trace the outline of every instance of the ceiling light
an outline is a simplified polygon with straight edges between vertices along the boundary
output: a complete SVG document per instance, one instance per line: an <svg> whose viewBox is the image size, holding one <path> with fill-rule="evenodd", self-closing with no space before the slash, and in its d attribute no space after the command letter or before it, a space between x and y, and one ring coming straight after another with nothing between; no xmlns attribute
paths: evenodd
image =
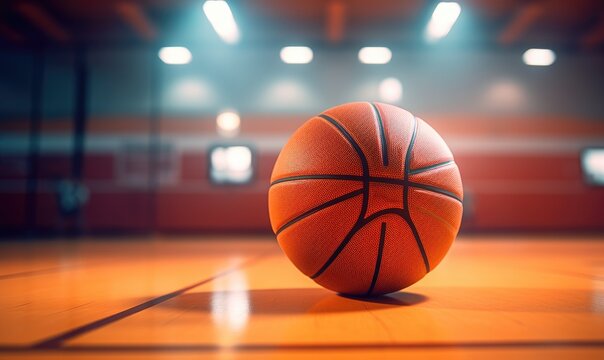
<svg viewBox="0 0 604 360"><path fill-rule="evenodd" d="M164 47L160 49L158 54L160 59L167 64L175 64L173 65L188 64L192 59L192 55L190 51L185 47Z"/></svg>
<svg viewBox="0 0 604 360"><path fill-rule="evenodd" d="M524 63L530 66L548 66L554 63L556 59L556 55L552 50L548 49L541 49L533 48L525 51L523 55L523 59Z"/></svg>
<svg viewBox="0 0 604 360"><path fill-rule="evenodd" d="M426 31L426 35L429 41L435 41L446 36L449 32L457 20L461 12L461 9L459 4L455 2L440 2L436 7L428 24Z"/></svg>
<svg viewBox="0 0 604 360"><path fill-rule="evenodd" d="M313 52L311 48L303 46L288 46L281 49L280 54L281 59L284 63L291 64L306 64L311 62L313 58Z"/></svg>
<svg viewBox="0 0 604 360"><path fill-rule="evenodd" d="M224 42L231 44L237 43L240 37L238 28L230 8L227 2L222 0L207 0L203 6L203 11L216 32Z"/></svg>
<svg viewBox="0 0 604 360"><path fill-rule="evenodd" d="M364 47L358 52L358 57L361 63L368 64L384 64L389 63L392 57L392 53L390 49L386 47Z"/></svg>

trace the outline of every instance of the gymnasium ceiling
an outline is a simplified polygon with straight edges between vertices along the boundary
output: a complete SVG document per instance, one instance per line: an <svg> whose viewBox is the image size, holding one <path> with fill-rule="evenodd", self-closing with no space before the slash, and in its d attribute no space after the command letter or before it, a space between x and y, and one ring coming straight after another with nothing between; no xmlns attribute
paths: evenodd
<svg viewBox="0 0 604 360"><path fill-rule="evenodd" d="M50 47L68 47L76 45L160 44L173 43L220 44L202 12L202 0L143 0L137 1L115 0L57 0L35 1L3 0L0 4L0 42L5 46L29 47L39 45ZM291 44L306 44L329 47L368 45L387 45L393 47L420 47L425 45L422 34L436 2L416 0L302 0L231 0L229 2L242 35L240 46L281 46ZM545 0L541 1L503 0L461 0L462 15L447 39L447 45L490 49L537 46L576 51L604 51L604 0Z"/></svg>

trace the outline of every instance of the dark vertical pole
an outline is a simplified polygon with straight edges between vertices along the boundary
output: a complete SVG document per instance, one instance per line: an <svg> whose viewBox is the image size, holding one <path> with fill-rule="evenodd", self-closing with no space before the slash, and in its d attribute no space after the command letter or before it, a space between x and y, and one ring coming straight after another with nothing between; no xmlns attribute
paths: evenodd
<svg viewBox="0 0 604 360"><path fill-rule="evenodd" d="M161 140L160 136L161 108L161 65L157 58L156 47L151 47L150 58L150 96L151 102L149 118L149 143L148 147L149 151L148 155L149 165L148 182L149 190L149 199L148 228L153 233L157 228L157 193L159 182L159 163Z"/></svg>
<svg viewBox="0 0 604 360"><path fill-rule="evenodd" d="M26 232L31 235L35 234L35 230L37 221L37 194L39 170L40 144L40 138L42 115L43 87L44 81L45 59L43 50L38 50L33 52L32 66L31 99L29 141L27 181L26 188Z"/></svg>
<svg viewBox="0 0 604 360"><path fill-rule="evenodd" d="M73 141L73 145L71 167L71 178L76 184L80 185L83 179L85 160L85 149L86 127L88 114L87 113L87 101L88 73L86 57L86 50L83 48L77 48L75 54L75 104L73 122L74 122ZM82 221L83 219L81 209L78 209L76 216L76 233L80 233L82 229Z"/></svg>

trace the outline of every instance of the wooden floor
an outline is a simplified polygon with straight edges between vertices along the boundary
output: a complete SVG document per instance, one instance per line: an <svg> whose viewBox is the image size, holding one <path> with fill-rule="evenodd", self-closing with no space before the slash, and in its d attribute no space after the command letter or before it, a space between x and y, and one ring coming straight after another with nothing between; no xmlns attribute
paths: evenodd
<svg viewBox="0 0 604 360"><path fill-rule="evenodd" d="M367 301L342 297L323 289L297 271L269 236L228 238L87 239L82 241L0 242L0 358L72 359L89 358L205 358L300 359L309 358L382 359L418 356L429 358L566 358L571 359L604 358L604 236L578 237L525 236L465 237L458 240L443 263L419 283L399 293Z"/></svg>

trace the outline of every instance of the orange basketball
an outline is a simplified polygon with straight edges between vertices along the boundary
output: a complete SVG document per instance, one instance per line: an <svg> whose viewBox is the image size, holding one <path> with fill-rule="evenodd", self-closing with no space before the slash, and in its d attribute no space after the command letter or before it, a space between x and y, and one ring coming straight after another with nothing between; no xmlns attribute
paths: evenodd
<svg viewBox="0 0 604 360"><path fill-rule="evenodd" d="M273 169L269 194L269 209L272 228L282 249L299 270L321 285L336 292L353 295L378 295L397 291L416 282L441 262L457 234L462 216L462 182L451 152L439 134L425 122L403 109L388 104L359 102L345 104L332 108L309 120L296 131L282 150Z"/></svg>

